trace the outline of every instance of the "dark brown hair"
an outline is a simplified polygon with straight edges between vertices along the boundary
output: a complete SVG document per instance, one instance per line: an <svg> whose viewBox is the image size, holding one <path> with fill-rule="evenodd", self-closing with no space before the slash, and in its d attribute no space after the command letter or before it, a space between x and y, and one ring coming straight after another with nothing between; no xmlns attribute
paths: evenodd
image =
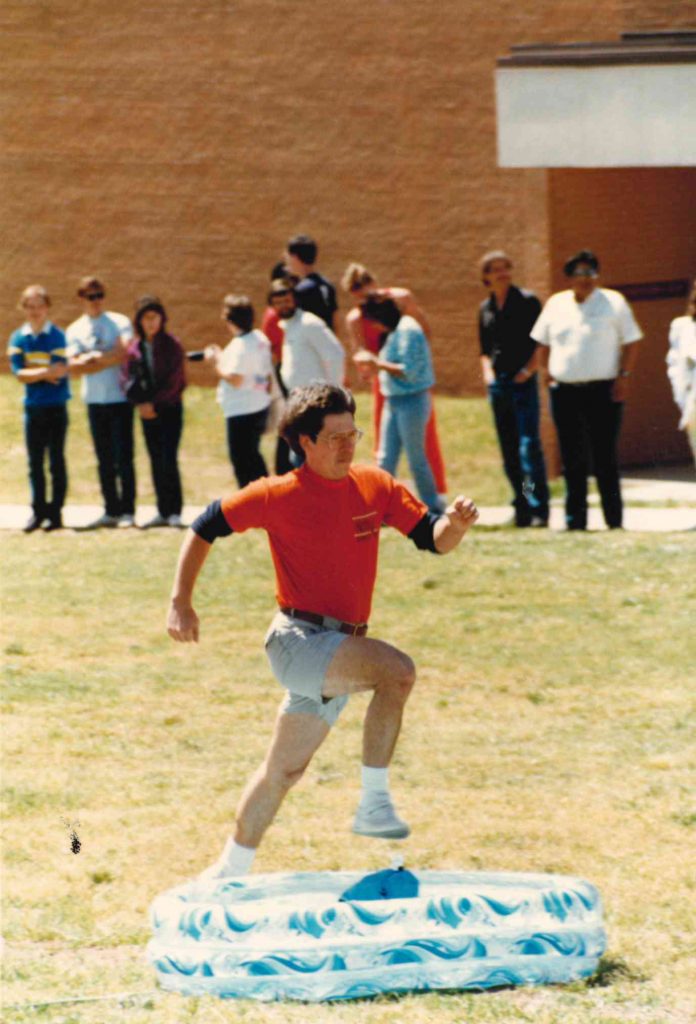
<svg viewBox="0 0 696 1024"><path fill-rule="evenodd" d="M254 309L250 299L246 296L232 294L228 294L223 301L224 313L225 319L236 326L244 333L251 331L254 325Z"/></svg>
<svg viewBox="0 0 696 1024"><path fill-rule="evenodd" d="M301 455L300 435L308 436L314 442L323 428L325 416L330 414L355 413L356 405L352 393L346 388L315 380L308 385L293 389L290 393L279 427L279 432L296 454Z"/></svg>

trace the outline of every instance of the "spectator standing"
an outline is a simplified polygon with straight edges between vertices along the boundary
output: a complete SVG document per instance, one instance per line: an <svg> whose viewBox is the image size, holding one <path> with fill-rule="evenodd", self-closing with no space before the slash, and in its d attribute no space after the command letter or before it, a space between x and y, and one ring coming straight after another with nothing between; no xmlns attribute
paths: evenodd
<svg viewBox="0 0 696 1024"><path fill-rule="evenodd" d="M558 436L566 488L565 511L567 529L584 531L587 526L587 475L593 471L597 481L605 522L610 529L622 528L623 511L617 448L622 416L630 379L638 354L635 343L642 338L642 333L625 298L617 291L599 287L599 261L592 251L582 250L569 259L563 268L571 288L551 295L531 332L531 337L539 343L539 366L549 385L552 413Z"/></svg>
<svg viewBox="0 0 696 1024"><path fill-rule="evenodd" d="M513 490L514 524L518 527L544 527L548 525L549 511L549 495L544 457L540 439L538 383L536 369L536 343L529 335L541 312L541 303L533 293L512 284L512 261L502 249L485 253L480 262L482 281L490 296L481 304L479 312L479 333L482 373L487 388L505 471Z"/></svg>
<svg viewBox="0 0 696 1024"><path fill-rule="evenodd" d="M41 527L47 532L62 528L62 513L68 482L64 450L68 423L67 403L70 398L65 334L48 320L51 301L45 287L31 284L21 294L19 306L27 321L9 337L8 355L12 372L18 381L25 385L24 408L24 423L30 483L32 514L23 531L29 533ZM48 501L44 466L46 453L49 459L52 493Z"/></svg>
<svg viewBox="0 0 696 1024"><path fill-rule="evenodd" d="M331 329L317 316L298 307L294 290L291 281L283 279L272 283L268 301L278 313L280 325L283 331L283 342L280 375L283 385L288 392L316 380L340 385L343 381L345 358L343 348Z"/></svg>
<svg viewBox="0 0 696 1024"><path fill-rule="evenodd" d="M261 329L270 342L274 372L280 395L281 403L283 396L283 387L280 377L280 366L282 359L283 335L279 314L272 304L271 296L269 295L268 302L263 315ZM275 475L281 475L293 469L290 453L290 449L283 437L279 433L276 440L276 448L274 462ZM285 264L281 261L275 264L271 271L271 282L282 279L288 281L293 288L298 282L298 278L290 274Z"/></svg>
<svg viewBox="0 0 696 1024"><path fill-rule="evenodd" d="M308 235L296 235L288 241L284 261L290 274L299 278L295 288L296 302L300 309L310 312L322 319L332 332L336 333L336 313L338 309L335 286L315 269L318 253L317 243Z"/></svg>
<svg viewBox="0 0 696 1024"><path fill-rule="evenodd" d="M123 391L120 371L134 333L130 321L124 314L104 310L105 288L101 280L93 275L81 278L77 294L82 303L84 313L66 329L70 374L82 377L81 394L86 405L89 425L97 461L99 480L104 503L104 513L86 528L133 527L134 523L136 487L133 457L133 410Z"/></svg>
<svg viewBox="0 0 696 1024"><path fill-rule="evenodd" d="M344 291L348 292L356 304L346 315L346 330L349 347L352 355L364 349L377 355L385 337L382 326L366 318L363 311L364 303L373 295L388 297L395 301L402 314L410 316L416 320L430 343L432 332L426 315L409 289L402 287L380 287L371 272L360 263L350 263L346 270L341 281ZM426 426L425 443L426 453L436 484L440 498L446 500L447 487L444 460L437 431L435 405L431 402L431 413ZM373 403L373 423L375 446L379 444L381 421L384 399L380 390L378 376L372 376Z"/></svg>
<svg viewBox="0 0 696 1024"><path fill-rule="evenodd" d="M414 318L402 315L395 301L387 297L373 296L364 305L364 316L380 325L387 338L378 355L364 351L354 357L357 363L378 372L380 389L385 399L385 408L382 420L378 459L379 466L395 476L402 447L405 451L419 496L433 513L442 513L445 504L438 494L434 478L425 451L425 432L431 409L431 390L435 381L429 345L424 332Z"/></svg>
<svg viewBox="0 0 696 1024"><path fill-rule="evenodd" d="M270 344L265 334L254 328L254 309L248 297L229 294L224 300L222 316L233 338L223 350L215 344L206 348L206 358L213 366L220 380L217 395L225 419L229 456L240 488L258 478L267 476L267 468L259 447L265 428L271 400L271 384L273 373Z"/></svg>
<svg viewBox="0 0 696 1024"><path fill-rule="evenodd" d="M687 306L686 315L673 319L669 332L669 350L667 356L668 375L672 388L674 399L680 411L679 429L684 430L689 440L693 456L696 463L696 282L692 288Z"/></svg>
<svg viewBox="0 0 696 1024"><path fill-rule="evenodd" d="M181 481L178 463L178 451L183 428L183 414L182 393L185 387L184 354L180 342L166 331L167 314L160 300L153 296L145 296L138 301L134 320L135 338L128 347L124 373L126 395L140 415L144 437L150 460L153 484L157 502L157 513L144 527L182 527L181 514L183 502Z"/></svg>

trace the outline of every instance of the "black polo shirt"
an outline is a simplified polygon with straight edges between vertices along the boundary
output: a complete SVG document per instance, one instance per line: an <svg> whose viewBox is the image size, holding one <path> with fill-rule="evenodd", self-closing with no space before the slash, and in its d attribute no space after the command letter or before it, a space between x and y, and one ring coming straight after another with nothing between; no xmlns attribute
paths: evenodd
<svg viewBox="0 0 696 1024"><path fill-rule="evenodd" d="M530 333L541 311L541 303L533 292L511 285L502 309L498 308L495 296L491 294L481 305L479 313L479 333L481 354L489 357L496 377L502 374L513 376L528 362L536 348L536 342L530 337Z"/></svg>
<svg viewBox="0 0 696 1024"><path fill-rule="evenodd" d="M298 283L294 289L298 306L302 309L318 316L333 330L333 317L338 307L335 286L318 272L311 272Z"/></svg>

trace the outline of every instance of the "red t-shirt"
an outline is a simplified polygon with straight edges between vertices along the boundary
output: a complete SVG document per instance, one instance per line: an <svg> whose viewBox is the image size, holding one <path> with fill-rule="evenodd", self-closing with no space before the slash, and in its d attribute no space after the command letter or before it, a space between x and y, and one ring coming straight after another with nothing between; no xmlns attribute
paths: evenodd
<svg viewBox="0 0 696 1024"><path fill-rule="evenodd" d="M269 340L274 364L280 363L282 356L282 350L284 339L284 333L280 325L280 319L278 314L274 308L267 307L264 312L262 320L261 329Z"/></svg>
<svg viewBox="0 0 696 1024"><path fill-rule="evenodd" d="M276 596L279 604L355 623L366 622L369 617L377 567L380 525L385 522L407 536L426 513L427 507L383 470L368 466L353 466L346 478L336 481L317 476L307 465L281 477L262 478L224 499L220 505L227 523L236 533L257 527L267 531L276 573Z"/></svg>

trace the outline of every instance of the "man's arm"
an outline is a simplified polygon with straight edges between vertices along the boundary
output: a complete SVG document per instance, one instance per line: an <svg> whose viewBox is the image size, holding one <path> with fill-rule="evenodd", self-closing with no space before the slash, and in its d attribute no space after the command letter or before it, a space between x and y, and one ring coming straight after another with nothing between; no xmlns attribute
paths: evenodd
<svg viewBox="0 0 696 1024"><path fill-rule="evenodd" d="M361 317L360 310L354 307L345 315L345 336L348 342L350 355L354 355L359 351L363 349L365 344L364 334L361 327Z"/></svg>
<svg viewBox="0 0 696 1024"><path fill-rule="evenodd" d="M490 357L484 354L480 356L480 360L483 380L486 387L492 385L495 381L495 375Z"/></svg>
<svg viewBox="0 0 696 1024"><path fill-rule="evenodd" d="M479 517L478 511L473 501L460 495L447 508L444 513L437 521L434 526L433 535L435 547L438 553L443 554L448 553L458 546L466 533Z"/></svg>
<svg viewBox="0 0 696 1024"><path fill-rule="evenodd" d="M68 368L65 362L55 362L45 367L29 368L23 368L16 371L15 375L18 380L25 384L34 384L43 381L57 384L63 378L67 376L68 372Z"/></svg>
<svg viewBox="0 0 696 1024"><path fill-rule="evenodd" d="M129 341L122 336L117 339L113 348L108 352L96 351L77 353L69 357L69 364L71 375L83 376L97 373L114 366L121 365L126 357Z"/></svg>
<svg viewBox="0 0 696 1024"><path fill-rule="evenodd" d="M629 380L628 379L633 372L638 358L639 351L637 343L631 343L622 345L620 354L619 369L619 374L612 384L612 400L615 402L622 402L626 400L629 390Z"/></svg>
<svg viewBox="0 0 696 1024"><path fill-rule="evenodd" d="M542 382L548 385L555 383L549 372L550 346L543 344L539 344L537 348L537 367L541 376Z"/></svg>
<svg viewBox="0 0 696 1024"><path fill-rule="evenodd" d="M396 302L403 314L412 316L420 325L429 341L432 337L432 332L430 324L424 311L416 301L411 291L405 288L394 288L389 290L391 292L391 296Z"/></svg>
<svg viewBox="0 0 696 1024"><path fill-rule="evenodd" d="M178 561L167 619L167 630L170 637L178 642L199 642L199 621L192 605L193 592L197 578L206 560L212 545L189 528L184 540Z"/></svg>

